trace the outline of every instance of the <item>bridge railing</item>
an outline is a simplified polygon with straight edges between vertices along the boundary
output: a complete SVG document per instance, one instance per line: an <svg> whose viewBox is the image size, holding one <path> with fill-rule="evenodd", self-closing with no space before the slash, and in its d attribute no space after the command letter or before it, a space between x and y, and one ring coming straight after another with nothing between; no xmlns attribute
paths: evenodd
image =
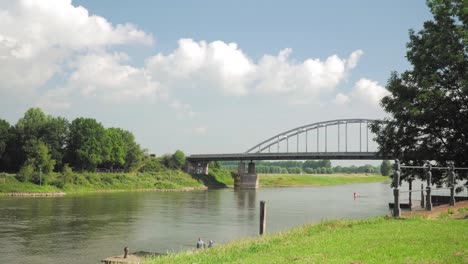
<svg viewBox="0 0 468 264"><path fill-rule="evenodd" d="M331 143L336 147L331 152L346 152L351 151L349 141L359 142L359 150L352 150L352 152L369 152L369 143L373 141L372 136L369 140L369 125L379 120L371 119L357 119L342 119L319 122L306 125L294 128L271 137L248 149L245 153L278 153L283 152L288 153L293 152L330 152L330 146L329 142L332 137L336 139ZM348 127L353 124L359 124L359 130L354 129L352 133ZM295 139L296 146L290 145L290 139ZM378 152L375 148L371 152ZM331 131L334 126L334 135Z"/></svg>

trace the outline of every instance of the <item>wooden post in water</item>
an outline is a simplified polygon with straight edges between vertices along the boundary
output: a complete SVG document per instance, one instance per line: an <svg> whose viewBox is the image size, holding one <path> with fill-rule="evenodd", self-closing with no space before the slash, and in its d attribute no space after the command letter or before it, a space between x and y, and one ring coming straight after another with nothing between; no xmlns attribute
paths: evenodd
<svg viewBox="0 0 468 264"><path fill-rule="evenodd" d="M424 186L425 185L421 184L421 208L425 208L424 192Z"/></svg>
<svg viewBox="0 0 468 264"><path fill-rule="evenodd" d="M260 201L260 225L259 234L262 235L263 235L266 230L266 205L265 201Z"/></svg>

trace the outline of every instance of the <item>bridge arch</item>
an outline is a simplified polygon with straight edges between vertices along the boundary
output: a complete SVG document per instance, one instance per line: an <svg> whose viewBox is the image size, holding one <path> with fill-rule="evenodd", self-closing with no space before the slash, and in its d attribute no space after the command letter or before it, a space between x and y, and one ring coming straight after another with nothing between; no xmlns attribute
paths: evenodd
<svg viewBox="0 0 468 264"><path fill-rule="evenodd" d="M366 129L365 134L366 140L365 145L366 147L365 152L369 152L369 125L379 120L371 119L353 118L355 119L341 119L331 120L313 123L297 127L275 135L261 142L244 152L246 154L261 153L266 152L270 153L272 147L277 146L277 152L280 152L280 143L285 141L287 146L287 152L289 152L289 139L295 137L297 144L296 152L299 152L299 146L300 142L299 137L301 135L305 135L305 144L306 152L309 152L307 148L308 146L308 137L309 131L316 131L316 135L317 147L315 152L319 152L320 136L320 129L324 127L325 132L323 136L324 138L325 152L328 152L327 146L328 138L328 127L333 127L337 126L337 138L338 152L348 152L348 124L359 124L359 139L360 153L362 150L362 128L364 123ZM344 135L345 145L344 151L340 151L340 140L342 140L341 131L341 126L345 127Z"/></svg>

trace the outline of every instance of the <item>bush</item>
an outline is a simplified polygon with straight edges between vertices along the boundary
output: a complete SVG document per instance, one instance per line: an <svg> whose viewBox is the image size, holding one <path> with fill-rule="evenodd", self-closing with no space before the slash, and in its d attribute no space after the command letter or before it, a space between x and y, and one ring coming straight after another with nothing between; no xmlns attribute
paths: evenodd
<svg viewBox="0 0 468 264"><path fill-rule="evenodd" d="M58 181L59 179L62 183L62 187L58 187L61 188L67 184L67 183L71 183L73 180L73 172L71 168L70 168L68 164L65 164L62 170L62 172L58 177Z"/></svg>
<svg viewBox="0 0 468 264"><path fill-rule="evenodd" d="M30 181L34 183L40 185L38 184L45 185L49 180L49 175L41 172L34 172Z"/></svg>
<svg viewBox="0 0 468 264"><path fill-rule="evenodd" d="M28 162L26 162L21 168L19 172L15 176L18 181L22 182L26 182L31 181L32 177L33 179L34 171L34 167L32 163Z"/></svg>
<svg viewBox="0 0 468 264"><path fill-rule="evenodd" d="M65 185L65 184L62 179L53 179L55 180L51 180L49 183L49 185L54 186L58 188L63 189L63 188Z"/></svg>
<svg viewBox="0 0 468 264"><path fill-rule="evenodd" d="M77 185L81 185L85 186L90 184L89 183L87 179L81 174L73 174L73 183Z"/></svg>

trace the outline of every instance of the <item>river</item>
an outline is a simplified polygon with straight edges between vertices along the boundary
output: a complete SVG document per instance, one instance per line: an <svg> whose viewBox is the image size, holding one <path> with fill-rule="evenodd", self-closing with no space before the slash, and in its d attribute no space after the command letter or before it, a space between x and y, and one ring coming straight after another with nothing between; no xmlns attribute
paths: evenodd
<svg viewBox="0 0 468 264"><path fill-rule="evenodd" d="M392 200L391 190L388 182L384 183L359 184L317 187L266 188L255 190L240 190L226 189L186 192L144 192L100 193L59 197L28 198L0 197L0 263L97 263L105 257L121 254L125 245L129 247L131 251L171 252L192 248L199 236L206 241L211 239L220 244L237 238L257 236L259 225L259 202L265 199L267 210L267 233L276 232L306 223L317 223L324 219L349 218L360 218L389 214L388 202ZM354 191L358 196L353 200Z"/></svg>

